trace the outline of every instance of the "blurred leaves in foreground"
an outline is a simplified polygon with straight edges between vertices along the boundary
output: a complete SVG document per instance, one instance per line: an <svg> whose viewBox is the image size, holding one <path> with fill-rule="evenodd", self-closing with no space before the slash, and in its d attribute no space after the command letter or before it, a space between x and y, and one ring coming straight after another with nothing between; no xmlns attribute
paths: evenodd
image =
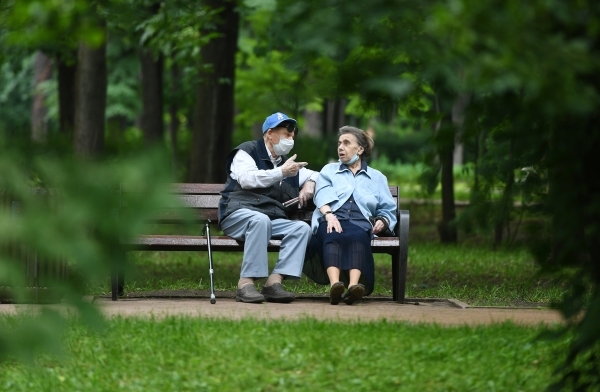
<svg viewBox="0 0 600 392"><path fill-rule="evenodd" d="M14 302L28 302L27 293L32 289L27 287L25 265L11 249L26 248L38 259L64 260L71 272L66 278L49 283L60 291L61 297L70 306L57 308L50 307L26 317L0 323L0 360L13 356L30 360L38 349L49 349L53 352L59 352L64 318L76 313L90 327L101 328L103 324L101 315L93 305L82 300L82 289L89 280L100 276L109 279L111 267L124 261L116 250L120 240L134 236L155 207L166 205L168 196L165 184L170 183L168 158L159 151L145 151L143 155L104 161L81 161L46 147L43 153L30 152L34 145L22 147L0 140L0 264L0 285L10 292ZM127 185L128 193L119 192L123 185ZM122 214L120 206L126 204L128 208Z"/></svg>

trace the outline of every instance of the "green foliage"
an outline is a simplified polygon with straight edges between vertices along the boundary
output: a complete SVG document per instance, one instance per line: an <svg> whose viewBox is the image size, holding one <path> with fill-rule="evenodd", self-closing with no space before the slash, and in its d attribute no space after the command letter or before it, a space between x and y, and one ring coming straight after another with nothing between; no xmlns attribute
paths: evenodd
<svg viewBox="0 0 600 392"><path fill-rule="evenodd" d="M76 279L53 282L87 324L100 326L99 316L94 306L82 301L80 288L88 281L109 274L111 268L123 262L115 251L121 238L130 238L139 233L142 223L157 205L164 205L168 196L162 186L169 181L164 157L148 150L144 155L105 162L84 162L69 158L63 151L46 146L43 152L37 146L24 143L20 146L13 137L10 141L0 137L0 170L3 174L0 179L1 203L0 210L0 285L9 286L15 301L27 301L22 261L10 248L17 245L35 253L38 260L65 260ZM0 348L4 359L10 354L29 359L36 349L42 349L60 340L62 314L56 310L48 310L37 316L24 319L21 326L12 330L0 329ZM119 184L125 184L128 193L120 193ZM16 214L14 202L18 202L20 213ZM120 205L129 206L124 212L119 212ZM20 335L20 331L28 331L26 335Z"/></svg>
<svg viewBox="0 0 600 392"><path fill-rule="evenodd" d="M29 131L31 114L33 74L32 69L32 55L16 52L10 58L5 61L0 63L0 132L8 132L12 134L17 134L23 131Z"/></svg>
<svg viewBox="0 0 600 392"><path fill-rule="evenodd" d="M0 2L0 24L6 28L4 36L0 40L8 45L35 48L42 46L50 46L67 41L74 36L80 40L94 46L101 44L105 39L105 34L98 25L98 9L102 9L98 2L86 0L53 1L23 0L16 1L11 0Z"/></svg>
<svg viewBox="0 0 600 392"><path fill-rule="evenodd" d="M523 2L518 0L396 1L343 2L339 0L269 1L246 0L240 4L243 19L237 77L238 133L234 139L251 139L251 129L269 113L282 109L295 117L305 108L320 108L323 100L338 96L351 98L348 114L380 117L394 127L378 133L379 156L375 161L391 176L395 170L402 173L398 181L409 175L393 168L396 160L408 162L421 155L432 163L424 178L431 193L437 188L439 168L434 157L443 147L449 148L459 137L469 152L473 176L471 201L475 208L466 212L459 222L464 228L499 227L518 217L513 201L525 203L527 214L536 214L549 225L537 229L538 238L529 242L540 264L547 272L573 268L577 273L567 274L572 283L562 311L567 318L587 309L586 315L573 324L582 334L569 355L563 381L577 389L600 383L590 367L577 370L570 365L592 361L594 343L600 340L598 301L597 289L600 283L600 230L599 183L593 180L600 165L600 138L596 118L600 101L600 50L600 9L596 1L584 0L569 3L541 0ZM1 1L0 7L0 132L9 136L29 134L28 114L31 92L31 76L27 51L40 49L69 62L78 43L99 44L105 40L101 20L108 20L108 30L120 38L108 46L111 66L108 115L111 119L108 146L112 154L140 148L140 133L130 127L139 109L134 59L140 46L167 57L167 70L180 70L183 88L166 97L168 103L182 103L177 116L189 119L196 81L199 46L212 36L207 32L214 11L200 4L181 1L158 3L142 0L88 1L84 0L56 1ZM53 158L57 152L50 149L40 158L1 154L12 163L4 184L25 198L24 187L15 185L10 178L31 184L64 184L48 173L63 172L80 180L83 175L70 167L78 164ZM317 169L332 154L328 142L315 149L316 142L302 142L297 152ZM463 132L458 135L454 110L459 97L468 101ZM54 103L57 95L51 82L42 87ZM431 131L436 121L443 121L437 133ZM182 150L186 148L187 133L181 138ZM57 110L50 110L49 116L55 119ZM113 48L125 48L114 56ZM56 237L65 232L56 228ZM90 214L91 222L100 216Z"/></svg>
<svg viewBox="0 0 600 392"><path fill-rule="evenodd" d="M553 222L546 229L538 231L539 238L529 241L540 265L547 271L574 268L590 278L591 290L572 290L575 300L565 302L564 316L587 310L590 314L577 327L585 341L600 341L600 330L590 325L600 323L592 298L581 294L596 291L600 283L600 242L599 188L593 168L600 167L600 139L596 118L600 101L600 84L597 77L600 71L600 7L594 1L563 2L503 0L477 1L473 0L417 2L413 1L391 2L382 0L349 4L334 0L282 3L280 21L285 40L295 47L297 56L308 62L317 57L331 58L340 70L340 85L372 102L400 100L417 91L419 86L430 86L434 103L427 115L431 125L443 120L435 139L437 148L443 149L453 145L456 136L455 109L459 98L468 100L462 140L475 149L475 179L472 202L479 204L479 210L471 214L480 224L503 225L514 217L512 204L518 197ZM535 182L516 178L515 171L531 167L539 174ZM583 346L574 346L573 356L567 358L572 364L579 355L591 360ZM596 374L588 373L584 378L597 386L600 382ZM435 188L435 166L429 182ZM575 380L577 374L566 371L565 376ZM578 388L586 388L592 384L581 384Z"/></svg>
<svg viewBox="0 0 600 392"><path fill-rule="evenodd" d="M118 389L153 391L176 390L292 390L298 391L331 390L386 391L503 390L538 391L548 385L557 352L565 347L567 339L551 342L535 340L540 332L553 331L545 328L526 328L509 324L475 327L441 327L436 325L392 323L386 321L363 323L322 322L309 319L300 321L216 320L167 317L163 319L118 318L111 320L105 333L98 336L71 320L66 338L68 355L62 360L46 356L38 358L35 368L6 363L0 366L0 387L17 392L34 389L71 391L82 390L112 391ZM348 372L348 362L351 358L360 364Z"/></svg>

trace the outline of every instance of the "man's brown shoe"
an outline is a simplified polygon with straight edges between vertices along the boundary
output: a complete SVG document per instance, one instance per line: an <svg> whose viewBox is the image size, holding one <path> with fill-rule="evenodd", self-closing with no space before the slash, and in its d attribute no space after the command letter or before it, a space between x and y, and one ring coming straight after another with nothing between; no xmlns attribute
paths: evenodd
<svg viewBox="0 0 600 392"><path fill-rule="evenodd" d="M283 286L279 283L276 283L268 287L264 286L261 291L265 298L267 302L289 303L295 300L295 295L292 293L284 290Z"/></svg>
<svg viewBox="0 0 600 392"><path fill-rule="evenodd" d="M237 289L236 294L236 302L253 303L261 303L266 299L263 295L258 292L253 284L248 284L239 289Z"/></svg>

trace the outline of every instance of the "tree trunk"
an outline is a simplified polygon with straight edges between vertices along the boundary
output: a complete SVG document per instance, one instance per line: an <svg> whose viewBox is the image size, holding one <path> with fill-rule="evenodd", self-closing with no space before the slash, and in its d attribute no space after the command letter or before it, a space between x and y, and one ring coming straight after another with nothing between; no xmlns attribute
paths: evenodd
<svg viewBox="0 0 600 392"><path fill-rule="evenodd" d="M235 58L239 28L239 15L236 10L236 3L231 0L207 0L207 5L212 8L222 9L214 25L219 36L213 39L201 49L202 63L199 74L201 83L197 90L197 95L195 109L191 153L190 182L225 182L226 176L224 168L226 156L231 149L234 111L234 82ZM212 33L216 30L203 29L201 33L203 36Z"/></svg>
<svg viewBox="0 0 600 392"><path fill-rule="evenodd" d="M104 145L105 116L107 83L106 60L106 43L97 48L91 48L84 44L79 44L76 84L75 122L74 127L74 149L76 154L83 157L97 156L103 151Z"/></svg>
<svg viewBox="0 0 600 392"><path fill-rule="evenodd" d="M346 122L345 109L348 102L344 99L330 99L325 101L323 111L323 124L325 128L323 130L323 135L336 135L338 131L342 126L347 125Z"/></svg>
<svg viewBox="0 0 600 392"><path fill-rule="evenodd" d="M177 65L174 63L171 67L171 98L169 106L169 112L170 118L169 127L169 131L171 143L172 161L172 169L173 177L178 183L178 172L179 168L178 157L178 132L180 124L178 113L179 109L178 100L181 89L180 82L180 73Z"/></svg>
<svg viewBox="0 0 600 392"><path fill-rule="evenodd" d="M76 76L77 66L74 59L72 63L59 58L58 65L58 84L59 106L59 112L60 132L68 138L68 140L72 140L75 120L75 106L76 84ZM74 58L77 57L75 53Z"/></svg>
<svg viewBox="0 0 600 392"><path fill-rule="evenodd" d="M452 121L456 129L456 133L454 149L453 156L453 164L459 165L463 164L464 147L463 146L462 138L464 119L464 112L469 101L469 96L465 94L460 94L456 99L453 105L452 110Z"/></svg>
<svg viewBox="0 0 600 392"><path fill-rule="evenodd" d="M162 86L163 60L161 55L158 59L155 59L151 52L142 48L140 54L142 89L142 100L143 106L141 120L141 127L143 132L145 144L150 145L162 142L164 137L163 114L163 90Z"/></svg>
<svg viewBox="0 0 600 392"><path fill-rule="evenodd" d="M46 119L47 111L47 107L45 103L46 96L40 89L40 84L48 80L52 77L52 62L51 58L41 51L36 51L33 68L34 68L34 89L31 115L32 133L32 140L39 143L44 143L47 139L47 124Z"/></svg>
<svg viewBox="0 0 600 392"><path fill-rule="evenodd" d="M438 152L441 168L441 186L442 208L442 219L438 226L438 230L441 243L457 243L457 231L454 222L456 215L454 193L453 168L453 155L455 135L455 126L450 124L451 117L446 114L443 118L439 120L436 129L438 144ZM435 105L437 113L441 113L439 102L437 96L435 100Z"/></svg>
<svg viewBox="0 0 600 392"><path fill-rule="evenodd" d="M303 135L308 135L312 136L317 137L323 134L323 130L322 117L319 112L305 109L304 112L305 124L304 129L301 130Z"/></svg>
<svg viewBox="0 0 600 392"><path fill-rule="evenodd" d="M455 220L456 216L454 193L453 170L453 147L446 147L440 152L441 174L442 217L442 220L438 226L441 243L457 243L457 231L453 221Z"/></svg>

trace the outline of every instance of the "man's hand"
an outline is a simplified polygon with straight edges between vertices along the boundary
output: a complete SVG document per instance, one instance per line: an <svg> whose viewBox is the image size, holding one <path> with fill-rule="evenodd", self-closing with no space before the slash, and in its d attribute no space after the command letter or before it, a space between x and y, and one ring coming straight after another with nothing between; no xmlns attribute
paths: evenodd
<svg viewBox="0 0 600 392"><path fill-rule="evenodd" d="M377 220L374 225L373 228L373 234L377 234L381 232L385 229L386 226L385 225L381 220Z"/></svg>
<svg viewBox="0 0 600 392"><path fill-rule="evenodd" d="M316 185L314 181L305 181L304 185L300 191L299 196L299 206L302 207L307 206L309 201L313 198L315 190L315 185Z"/></svg>
<svg viewBox="0 0 600 392"><path fill-rule="evenodd" d="M284 177L285 178L295 176L301 168L305 167L307 164L307 162L295 162L297 155L298 154L294 154L292 157L288 158L288 159L281 167L282 173Z"/></svg>

